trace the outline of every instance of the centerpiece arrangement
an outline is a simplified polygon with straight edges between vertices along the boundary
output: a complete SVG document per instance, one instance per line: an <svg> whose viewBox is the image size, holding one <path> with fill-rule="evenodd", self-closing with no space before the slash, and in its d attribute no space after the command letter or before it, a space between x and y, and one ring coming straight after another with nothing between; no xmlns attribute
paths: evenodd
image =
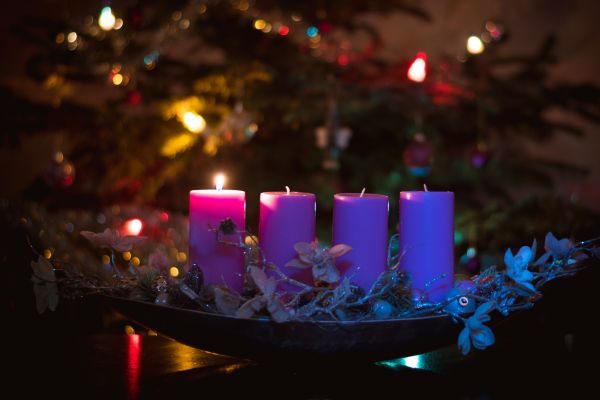
<svg viewBox="0 0 600 400"><path fill-rule="evenodd" d="M514 254L509 248L504 255L504 267L494 265L469 279L457 280L454 275L453 216L454 194L447 192L415 191L400 193L399 231L388 241L387 234L389 202L387 196L362 192L334 195L333 238L331 247L322 246L315 238L315 194L290 191L261 193L258 238L245 230L245 192L223 189L224 177L218 176L216 190L195 190L190 193L189 238L190 266L184 276L171 276L159 251L151 255L146 266L120 268L113 252L129 251L144 237L124 236L108 227L102 234L82 230L82 235L96 245L107 248L111 252L109 277L86 274L74 266L57 266L41 255L32 263L34 288L40 311L56 308L59 295L106 294L140 322L151 321L169 331L163 320L184 321L194 314L203 321L197 328L207 328L207 323L227 324L228 329L243 324L257 337L265 331L253 331L253 327L268 324L271 340L284 340L287 346L302 350L302 344L295 347L287 342L302 339L288 336L300 335L299 326L315 326L319 329L339 329L335 340L351 346L358 336L352 336L352 329L369 327L371 336L377 334L375 327L386 326L385 339L393 343L412 322L429 331L448 327L447 321L463 324L458 337L458 346L464 355L473 348L484 349L495 342L494 334L488 324L494 311L504 316L516 311L531 308L541 297L541 287L554 278L574 274L583 267L582 259L599 256L595 245L600 238L574 244L567 239L557 240L551 232L546 235L543 254L537 258L537 243L522 247ZM310 333L307 346L328 346L327 341ZM218 340L211 350L228 352ZM186 342L194 342L195 332L185 332ZM409 340L418 340L412 332L405 335ZM176 309L194 312L185 314ZM257 325L247 321L261 321Z"/></svg>

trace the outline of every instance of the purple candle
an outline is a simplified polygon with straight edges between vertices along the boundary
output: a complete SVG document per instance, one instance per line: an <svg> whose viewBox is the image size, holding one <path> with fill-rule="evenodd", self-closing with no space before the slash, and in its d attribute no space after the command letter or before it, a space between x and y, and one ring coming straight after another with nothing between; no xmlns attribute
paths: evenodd
<svg viewBox="0 0 600 400"><path fill-rule="evenodd" d="M218 228L221 221L229 217L234 222L238 231L243 231L245 227L245 192L237 190L222 190L223 176L217 176L217 190L190 190L189 229L189 250L191 263L197 263L202 269L204 276L204 283L209 284L225 284L232 289L241 291L243 287L244 255L242 250L233 246L217 242L216 233L210 230ZM220 235L223 240L238 242L240 237L236 233L231 235Z"/></svg>
<svg viewBox="0 0 600 400"><path fill-rule="evenodd" d="M400 238L398 251L400 252L400 268L411 274L413 291L418 292L427 292L428 299L432 301L439 301L444 300L448 291L452 288L454 281L454 193L450 192L400 192Z"/></svg>
<svg viewBox="0 0 600 400"><path fill-rule="evenodd" d="M453 287L454 273L454 194L449 192L409 191L400 193L399 253L400 257L400 268L411 274L413 291L418 292L426 292L430 301L443 301L447 292Z"/></svg>
<svg viewBox="0 0 600 400"><path fill-rule="evenodd" d="M299 242L312 242L315 238L315 226L316 204L315 195L311 193L290 192L288 187L288 192L262 192L260 198L259 241L261 248L267 261L275 264L289 277L309 284L313 284L312 273L310 269L301 269L285 267L286 263L298 255L293 246ZM289 285L281 285L288 290L295 289Z"/></svg>
<svg viewBox="0 0 600 400"><path fill-rule="evenodd" d="M368 194L364 193L347 193L335 194L334 198L333 219L333 245L340 244L347 244L353 249L336 260L336 264L343 278L346 276L365 290L369 290L376 278L385 270L387 263L387 245L389 204L387 195Z"/></svg>

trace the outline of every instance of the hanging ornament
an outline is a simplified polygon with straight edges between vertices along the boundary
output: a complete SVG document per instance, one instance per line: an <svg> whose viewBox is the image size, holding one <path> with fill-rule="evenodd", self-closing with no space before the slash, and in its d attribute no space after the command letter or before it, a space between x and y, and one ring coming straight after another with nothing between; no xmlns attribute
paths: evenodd
<svg viewBox="0 0 600 400"><path fill-rule="evenodd" d="M43 175L44 181L50 186L54 188L65 188L70 186L73 184L75 176L75 169L73 164L65 158L63 152L58 151L53 154L51 162L44 168Z"/></svg>
<svg viewBox="0 0 600 400"><path fill-rule="evenodd" d="M251 139L258 130L258 126L254 121L252 115L244 110L243 102L237 101L233 110L224 120L222 124L222 130L224 139L228 142L237 143L242 143Z"/></svg>
<svg viewBox="0 0 600 400"><path fill-rule="evenodd" d="M325 125L315 128L315 134L316 146L326 151L325 158L323 162L323 168L327 170L335 170L339 168L339 164L338 160L342 150L346 149L352 136L352 130L346 126L340 126L339 121L339 117L337 103L333 97L329 101L329 110Z"/></svg>
<svg viewBox="0 0 600 400"><path fill-rule="evenodd" d="M469 157L470 164L477 169L481 169L485 167L489 160L490 156L490 152L488 146L484 143L478 143L476 147L471 150Z"/></svg>
<svg viewBox="0 0 600 400"><path fill-rule="evenodd" d="M433 159L433 148L426 139L425 135L419 132L415 134L413 141L406 146L403 153L403 159L405 164L408 169L410 174L416 177L425 177L429 175L431 171L431 166Z"/></svg>

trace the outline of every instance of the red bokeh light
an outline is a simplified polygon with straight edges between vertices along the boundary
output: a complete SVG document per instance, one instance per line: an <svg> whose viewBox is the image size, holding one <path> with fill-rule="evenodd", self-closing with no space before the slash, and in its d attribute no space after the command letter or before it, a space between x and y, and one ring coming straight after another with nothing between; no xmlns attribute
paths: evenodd
<svg viewBox="0 0 600 400"><path fill-rule="evenodd" d="M423 52L419 52L411 63L407 72L407 78L415 82L422 82L426 79L427 71L426 54Z"/></svg>

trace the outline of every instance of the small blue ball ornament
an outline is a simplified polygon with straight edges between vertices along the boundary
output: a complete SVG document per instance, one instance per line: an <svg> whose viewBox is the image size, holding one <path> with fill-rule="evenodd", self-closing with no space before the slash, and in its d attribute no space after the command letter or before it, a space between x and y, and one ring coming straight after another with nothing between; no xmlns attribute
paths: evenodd
<svg viewBox="0 0 600 400"><path fill-rule="evenodd" d="M476 302L472 299L466 296L464 291L455 288L448 292L448 298L452 298L460 296L448 304L445 308L446 311L455 314L465 314L474 312L477 306Z"/></svg>
<svg viewBox="0 0 600 400"><path fill-rule="evenodd" d="M389 302L382 300L375 302L372 308L373 312L375 315L377 319L384 319L388 318L392 315L393 311L393 307Z"/></svg>

